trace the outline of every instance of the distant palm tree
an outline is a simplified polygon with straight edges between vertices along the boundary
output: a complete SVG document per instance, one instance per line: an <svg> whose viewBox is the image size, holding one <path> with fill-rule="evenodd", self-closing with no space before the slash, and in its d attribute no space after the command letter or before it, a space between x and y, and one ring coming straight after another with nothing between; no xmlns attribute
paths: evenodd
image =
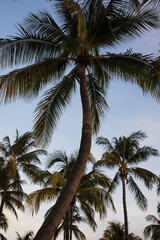
<svg viewBox="0 0 160 240"><path fill-rule="evenodd" d="M139 36L151 28L159 28L159 16L157 10L148 4L144 4L135 11L131 6L128 0L124 1L110 0L111 1L95 0L87 0L83 1L73 0L54 0L53 5L56 13L59 17L60 23L58 24L52 16L45 11L41 11L37 14L30 14L26 19L24 25L18 25L18 35L9 39L1 39L0 44L1 48L0 61L2 67L24 64L25 66L20 69L16 69L9 73L0 77L0 100L5 103L16 99L20 97L29 99L34 97L50 83L50 89L46 91L36 109L34 130L39 144L45 145L49 143L53 132L64 108L70 104L72 95L79 85L82 107L83 120L82 127L82 137L80 145L78 158L72 175L68 181L55 206L34 239L51 239L70 204L85 170L86 163L90 153L92 131L97 132L99 128L101 119L105 114L107 107L105 97L109 82L114 76L138 85L145 91L149 91L153 97L160 98L159 72L157 68L157 61L153 61L148 55L144 56L127 51L124 54L108 53L109 48ZM49 226L53 225L54 230Z"/></svg>
<svg viewBox="0 0 160 240"><path fill-rule="evenodd" d="M7 135L0 144L0 155L2 162L0 180L0 188L2 189L1 193L0 214L0 219L3 211L4 204L8 207L7 202L10 198L10 203L16 203L18 207L22 207L22 201L25 195L24 194L21 185L24 182L20 180L20 175L19 170L23 171L26 175L32 179L33 182L36 177L36 173L40 169L33 164L40 163L38 156L47 153L43 150L31 150L36 147L33 133L27 132L20 137L18 131L17 132L15 140L12 145L10 139ZM18 201L14 200L14 197L16 197Z"/></svg>
<svg viewBox="0 0 160 240"><path fill-rule="evenodd" d="M153 224L151 224L146 227L145 226L144 233L145 238L151 237L152 240L159 240L160 238L160 203L158 203L157 210L158 215L159 213L158 217L159 215L159 220L156 216L152 215L148 215L146 218L147 221L153 222Z"/></svg>
<svg viewBox="0 0 160 240"><path fill-rule="evenodd" d="M98 240L125 240L125 229L124 225L123 225L119 222L108 222L109 226L107 228L104 232L103 237ZM139 238L141 237L135 235L134 233L130 233L129 236L129 240L142 240L142 238Z"/></svg>
<svg viewBox="0 0 160 240"><path fill-rule="evenodd" d="M90 155L89 162L93 164L91 171L87 172L83 176L76 192L69 207L63 220L60 226L60 230L65 230L64 235L64 240L72 239L72 230L75 229L75 237L78 230L79 229L72 226L74 217L73 214L75 211L75 209L78 214L78 218L82 213L85 217L87 223L91 226L94 231L96 227L96 223L94 219L94 215L95 211L99 213L100 217L106 214L106 205L109 201L113 206L111 195L107 192L106 188L108 188L110 183L110 179L103 174L100 170L94 168L95 161L92 155ZM41 202L46 201L52 201L57 198L65 184L70 175L76 161L78 155L78 151L67 156L65 152L61 151L56 151L50 159L48 166L47 168L54 167L55 172L51 173L48 171L43 174L42 181L44 178L44 188L35 191L28 196L27 205L33 212L38 212ZM76 205L77 201L79 203L77 207ZM84 235L81 235L83 240ZM57 231L55 235L57 237ZM77 237L81 237L78 234Z"/></svg>
<svg viewBox="0 0 160 240"><path fill-rule="evenodd" d="M123 201L124 218L125 230L125 240L128 240L128 218L127 214L126 193L126 183L129 189L133 194L135 198L137 204L142 210L146 209L147 205L147 200L136 183L134 177L144 182L145 186L149 189L151 189L154 183L158 184L160 179L155 174L150 171L143 168L134 167L134 165L144 162L148 160L150 156L159 156L158 151L148 146L140 147L139 142L147 137L146 134L141 131L137 131L139 132L134 132L128 137L123 136L118 139L114 137L111 142L107 138L101 137L97 138L97 143L104 146L105 150L100 161L97 162L97 166L105 166L112 169L117 168L117 172L115 176L111 185L110 190L114 190L118 185L121 180L122 185Z"/></svg>
<svg viewBox="0 0 160 240"><path fill-rule="evenodd" d="M23 199L24 200L25 200L27 196L27 194L25 194L22 188L22 184L25 182L17 178L16 181L10 181L10 183L8 185L7 191L5 195L4 204L5 208L11 211L16 217L18 220L18 216L17 213L16 208L22 211L24 211ZM0 196L1 202L4 196L5 182L5 177L4 180L3 186L0 186ZM3 212L2 215L3 217ZM2 175L1 176L2 178Z"/></svg>
<svg viewBox="0 0 160 240"><path fill-rule="evenodd" d="M17 232L16 231L17 236L16 240L32 240L33 238L34 233L31 231L27 232L24 236L19 236L21 235Z"/></svg>
<svg viewBox="0 0 160 240"><path fill-rule="evenodd" d="M69 236L69 240L73 239L72 238L72 232L73 234L77 240L86 240L86 238L83 232L81 231L80 230L78 225L80 224L78 223L88 223L87 219L81 216L80 216L78 208L74 207L73 212L72 220L72 224L69 226L68 225L68 214L65 214L65 215L61 223L58 227L55 234L54 239L55 240L56 240L61 232L63 232L63 240L66 240ZM67 234L67 227L69 227L70 233L68 237ZM76 224L77 222L78 224L77 226Z"/></svg>

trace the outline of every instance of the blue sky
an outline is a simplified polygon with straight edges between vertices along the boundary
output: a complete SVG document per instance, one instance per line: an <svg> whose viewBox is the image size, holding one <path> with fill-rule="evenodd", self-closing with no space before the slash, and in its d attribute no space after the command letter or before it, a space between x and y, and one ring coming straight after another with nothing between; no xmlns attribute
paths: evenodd
<svg viewBox="0 0 160 240"><path fill-rule="evenodd" d="M142 130L147 133L148 137L142 144L146 144L154 147L160 150L160 104L148 96L143 96L142 91L137 87L133 85L124 83L118 80L112 82L108 90L107 101L110 108L105 119L104 119L98 136L103 136L110 139L115 136L128 135L134 131ZM71 104L64 112L53 135L52 141L49 146L48 151L51 152L57 149L65 150L68 154L79 147L81 132L81 108L79 94L73 97ZM17 128L21 134L32 129L34 112L38 99L31 102L18 101L4 106L0 106L0 142L4 136L9 135L13 141ZM14 24L21 23L25 17L31 12L37 12L37 9L49 9L52 13L51 4L44 0L0 0L0 38L7 37L7 35L14 35L16 31ZM137 234L142 235L143 230L146 225L145 216L150 213L156 214L156 206L158 200L155 189L149 192L144 189L142 184L142 189L148 200L148 212L143 212L138 209L130 193L127 194L129 220L130 224L130 230ZM13 215L7 213L9 220L9 229L6 235L9 240L15 238L15 230L22 234L29 230L33 230L35 233L42 223L44 214L48 207L44 203L39 214L31 218L27 212L25 215L19 212L19 221L17 222ZM116 51L122 52L131 47L136 52L140 52L144 54L153 53L157 56L160 47L159 43L160 35L160 31L152 31L141 38L130 42L125 43L118 47ZM108 221L116 219L123 221L123 217L121 195L121 188L120 188L113 197L117 211L116 215L109 209L107 218L102 221L98 221L98 230L94 233L88 230L89 226L81 226L86 235L87 239L91 239L96 240L101 237ZM152 158L142 166L158 174L159 174L160 158ZM103 149L95 144L95 137L93 137L92 144L92 152L98 160L101 156ZM36 187L29 185L24 188L29 192L33 191ZM114 173L108 170L105 172L112 177ZM8 71L0 69L0 74L4 74ZM45 166L45 160L42 160Z"/></svg>

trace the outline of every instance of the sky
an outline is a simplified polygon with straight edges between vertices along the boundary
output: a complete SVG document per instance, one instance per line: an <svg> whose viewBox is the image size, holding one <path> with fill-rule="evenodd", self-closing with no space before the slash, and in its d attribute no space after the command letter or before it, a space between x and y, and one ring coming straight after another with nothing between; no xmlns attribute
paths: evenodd
<svg viewBox="0 0 160 240"><path fill-rule="evenodd" d="M134 131L142 130L146 133L148 137L141 145L148 145L160 150L160 104L149 96L144 96L141 90L137 86L125 83L121 81L115 80L110 85L107 95L107 102L110 108L106 116L102 123L98 136L103 136L109 139L123 135L127 136ZM47 150L52 153L55 150L64 150L69 154L79 148L81 133L81 109L79 93L72 98L72 102L69 107L65 110L59 122L55 131L51 142ZM32 130L33 123L34 111L39 98L31 102L25 102L21 100L4 106L0 105L0 142L6 135L10 136L11 140L14 140L16 129L22 134L27 131ZM7 35L14 35L17 31L14 25L18 23L22 23L23 19L31 12L35 13L39 10L46 9L53 13L50 3L45 0L0 0L0 38L7 37ZM143 229L147 224L144 217L148 214L152 214L156 215L156 208L159 197L156 196L156 188L148 192L140 182L141 188L148 200L148 210L143 212L137 207L132 195L127 191L128 214L130 231L132 231L136 234L142 236ZM19 221L16 220L14 216L7 212L9 220L9 229L5 235L10 240L15 239L17 230L22 236L27 230L33 230L35 234L43 222L43 217L49 205L43 204L39 213L32 218L28 211L24 214L18 211ZM160 48L160 31L152 31L139 39L122 44L114 50L117 52L122 52L129 48L133 48L133 52L139 52L145 54L153 53L156 57ZM98 228L94 234L86 225L81 225L81 230L86 234L86 238L96 240L103 236L103 232L107 225L107 221L118 220L123 222L123 216L121 187L119 188L113 196L113 198L117 212L116 214L109 208L107 218L100 221L96 216ZM141 166L146 168L159 175L160 163L160 157L156 158L150 158L150 160ZM96 140L96 135L92 140L92 147L91 151L98 161L103 153L103 148L95 144ZM37 188L29 183L24 188L29 193ZM115 172L114 171L104 170L108 176L113 177ZM5 74L8 70L0 69L0 75ZM45 159L43 159L43 165L45 165Z"/></svg>

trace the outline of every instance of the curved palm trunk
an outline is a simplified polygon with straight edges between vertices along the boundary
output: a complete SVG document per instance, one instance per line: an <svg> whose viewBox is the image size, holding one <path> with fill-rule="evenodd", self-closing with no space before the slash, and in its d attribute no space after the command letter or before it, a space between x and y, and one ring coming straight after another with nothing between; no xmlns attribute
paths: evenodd
<svg viewBox="0 0 160 240"><path fill-rule="evenodd" d="M91 119L91 113L89 99L87 89L87 84L85 76L85 66L81 65L80 65L78 71L79 69L80 85L80 90L81 98L83 113L83 118L82 133L80 146L78 158L74 168L66 184L55 205L37 233L34 239L35 240L51 240L53 237L57 228L61 221L61 220L69 207L78 186L85 170L86 164L90 153L91 143L92 124Z"/></svg>
<svg viewBox="0 0 160 240"><path fill-rule="evenodd" d="M128 219L127 212L126 197L126 188L125 181L125 177L122 177L122 183L123 197L123 203L124 217L125 232L125 240L129 240L128 227Z"/></svg>
<svg viewBox="0 0 160 240"><path fill-rule="evenodd" d="M10 174L11 176L10 170L9 170L6 182L2 196L2 198L0 208L0 221L2 216L4 204L5 203L6 197L7 192L10 179Z"/></svg>

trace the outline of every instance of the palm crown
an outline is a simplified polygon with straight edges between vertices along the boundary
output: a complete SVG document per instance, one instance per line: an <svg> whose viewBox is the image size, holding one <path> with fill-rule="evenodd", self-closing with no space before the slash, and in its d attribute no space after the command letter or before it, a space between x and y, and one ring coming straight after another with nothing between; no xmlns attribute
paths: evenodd
<svg viewBox="0 0 160 240"><path fill-rule="evenodd" d="M44 150L37 149L33 150L34 147L36 147L33 133L27 132L21 136L19 134L17 130L16 139L12 145L10 139L7 135L0 144L1 163L0 178L0 192L1 198L0 213L0 217L1 217L4 204L8 208L14 212L17 218L17 215L14 206L15 206L23 210L24 209L22 201L26 196L23 191L22 184L25 182L21 180L20 174L20 170L24 172L34 183L36 180L36 174L40 169L33 164L40 163L39 156L46 153Z"/></svg>
<svg viewBox="0 0 160 240"><path fill-rule="evenodd" d="M142 210L146 209L147 205L147 200L136 183L134 178L141 180L149 190L152 188L154 183L159 183L160 179L155 174L148 170L143 168L135 167L133 166L143 162L147 161L150 156L157 156L159 155L157 150L151 147L147 146L140 147L139 141L146 138L146 134L140 131L134 132L128 137L123 136L118 139L114 137L111 142L107 138L101 137L97 138L97 143L103 145L105 149L104 153L101 160L97 162L97 166L105 166L112 169L117 168L117 171L110 187L110 191L112 191L119 185L120 181L122 182L123 200L124 215L125 229L125 240L129 240L128 231L128 219L127 215L126 194L126 184L131 192L132 192L135 198L137 204Z"/></svg>

